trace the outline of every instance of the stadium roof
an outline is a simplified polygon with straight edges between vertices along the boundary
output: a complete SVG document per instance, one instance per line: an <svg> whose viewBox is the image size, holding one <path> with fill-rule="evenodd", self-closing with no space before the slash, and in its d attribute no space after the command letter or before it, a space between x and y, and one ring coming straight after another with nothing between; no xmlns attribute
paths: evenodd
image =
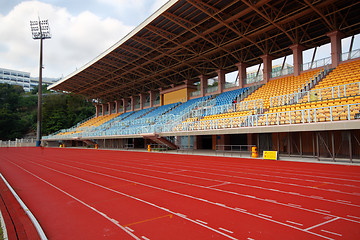
<svg viewBox="0 0 360 240"><path fill-rule="evenodd" d="M99 99L105 102L158 90L160 88L164 89L184 83L184 80L194 80L200 75L216 76L216 69L223 69L227 71L235 71L237 62L243 62L249 65L255 65L262 62L260 56L269 54L276 58L292 54L289 46L297 43L303 45L307 49L328 43L331 39L326 35L333 31L340 31L348 36L360 33L360 1L355 0L203 0L171 0L145 21L112 47L77 71L71 74L60 81L50 86L51 89L70 92L83 95L90 99Z"/></svg>

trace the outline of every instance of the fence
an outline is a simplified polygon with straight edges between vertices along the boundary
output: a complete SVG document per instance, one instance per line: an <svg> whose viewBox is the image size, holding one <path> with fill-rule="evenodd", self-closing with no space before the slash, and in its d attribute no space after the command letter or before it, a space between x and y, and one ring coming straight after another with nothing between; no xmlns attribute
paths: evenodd
<svg viewBox="0 0 360 240"><path fill-rule="evenodd" d="M223 156L236 156L238 155L240 157L244 156L248 157L251 155L251 151L252 147L254 147L257 145L216 145L216 152L219 153L223 153Z"/></svg>
<svg viewBox="0 0 360 240"><path fill-rule="evenodd" d="M0 140L0 147L29 147L36 146L36 139L32 139L33 138L29 139L16 139L15 141L7 140L9 141L4 141Z"/></svg>

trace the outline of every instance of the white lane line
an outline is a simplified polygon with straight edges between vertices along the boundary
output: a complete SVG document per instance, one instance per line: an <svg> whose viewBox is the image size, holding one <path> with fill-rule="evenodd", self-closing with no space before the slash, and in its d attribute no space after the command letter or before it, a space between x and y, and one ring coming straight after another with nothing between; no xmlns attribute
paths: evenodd
<svg viewBox="0 0 360 240"><path fill-rule="evenodd" d="M33 173L14 163L10 161L9 162L15 165L24 171L30 174L36 178L40 180L59 191L78 202L97 213L105 218L117 226L135 239L140 240L142 240L139 238L130 231L121 225L115 220L109 217L104 213L100 211L88 204L79 199L67 192L54 185L40 177Z"/></svg>
<svg viewBox="0 0 360 240"><path fill-rule="evenodd" d="M238 240L237 239L222 232L208 226L200 223L196 221L178 214L170 210L165 210L166 208L161 207L155 204L136 197L129 195L102 185L90 181L61 171L54 169L38 163L31 161L31 162L35 164L59 173L79 180L84 182L115 193L119 194L138 201L154 207L163 210L180 217L184 219L194 223L208 229L226 237L234 240ZM119 226L128 233L132 235L133 235L132 233L127 230L122 226L120 224L116 224L113 220L112 222ZM31 174L33 174L29 171L28 171L20 166L10 161L8 162L10 162L27 172ZM105 174L103 175L111 176L112 178L116 178L115 177L110 175ZM56 188L65 193L65 191L63 191L59 188L56 187ZM104 213L100 213L104 216L108 218ZM136 239L140 239L138 237L134 235ZM83 202L83 203L87 205L87 204ZM180 195L182 194L177 193ZM36 176L35 173L34 176ZM132 182L134 181L129 181ZM160 189L162 188L157 188ZM80 201L82 200L77 200Z"/></svg>
<svg viewBox="0 0 360 240"><path fill-rule="evenodd" d="M336 201L341 202L347 203L351 203L351 201L349 201L337 199Z"/></svg>
<svg viewBox="0 0 360 240"><path fill-rule="evenodd" d="M81 164L95 167L99 167L105 169L110 169L116 171L124 172L136 175L144 176L153 178L158 179L160 179L172 182L178 182L178 183L190 185L199 187L203 188L207 188L206 187L194 184L190 184L169 179L156 177L149 175L142 174L116 169L105 167L103 167L91 164L81 163ZM279 190L276 190L276 192L298 195L303 196L301 197L312 198L310 196L292 192L288 192ZM318 199L320 200L348 205L358 207L360 207L360 205L351 204L338 202L333 200L327 199ZM270 189L245 184L235 183L231 183L235 185L236 185L262 189L268 190ZM162 171L154 170L143 168L128 166L127 167L136 169L141 170L145 170L162 173L168 173ZM205 178L186 175L178 174L176 175L195 178L205 180L209 180L214 181L214 179ZM272 181L267 181L259 179L257 179L258 181L271 182L277 183L279 184L283 184L282 182ZM56 162L54 162L54 163L71 167L73 167L68 165ZM222 191L224 190L214 188L210 188L216 191ZM286 185L291 185L303 187L305 186L300 185L292 184L288 184ZM194 170L190 170L193 172L201 173L205 173L203 172ZM212 175L228 176L230 175L217 174L214 174ZM251 178L241 177L240 178L253 180L255 180ZM108 164L110 165L119 166L118 164ZM345 192L341 193L347 194L349 194ZM67 161L70 162L74 162L72 161ZM49 161L52 162L54 161Z"/></svg>
<svg viewBox="0 0 360 240"><path fill-rule="evenodd" d="M302 208L302 206L297 204L288 203L287 205L288 205L293 207Z"/></svg>
<svg viewBox="0 0 360 240"><path fill-rule="evenodd" d="M243 211L246 212L248 210L240 208L234 208L239 211Z"/></svg>
<svg viewBox="0 0 360 240"><path fill-rule="evenodd" d="M197 221L204 224L209 224L207 222L199 220L200 219L196 219L196 221Z"/></svg>
<svg viewBox="0 0 360 240"><path fill-rule="evenodd" d="M138 182L126 179L111 175L93 171L60 163L51 161L49 161L54 163L72 168L81 170L87 172L93 173L98 175L105 176L116 179L123 180L129 182L134 183L151 188L156 189L167 192L197 200L202 201L201 199L190 195L184 194L170 190L165 189ZM281 222L272 219L266 218L252 213L246 212L242 212L245 214L256 217L279 224L285 226L315 235L324 238L329 239L329 238L316 233L305 231L304 229L300 228ZM158 179L162 179L167 181L176 182L197 187L204 188L203 186L198 185L194 184L190 184L177 181L147 175L143 174L133 173L132 174ZM68 174L35 162L31 162L33 163L53 171L59 172L65 175L73 176L71 177L75 178L79 178ZM234 208L224 205L223 207L228 209L233 210L240 212ZM204 202L211 204L216 205L216 203L209 201ZM228 192L222 190L214 189L214 190L222 192ZM102 168L114 170L113 168L100 167ZM195 220L187 219L190 221L196 222ZM86 165L95 166L90 164L84 164ZM237 195L246 196L241 194L235 194ZM127 171L118 170L124 172L129 172ZM111 192L116 190L110 189ZM107 187L102 186L106 189ZM94 167L99 167L98 165ZM86 179L82 181L87 181ZM232 193L231 191L227 193ZM302 210L307 210L306 208ZM311 209L307 211L312 211ZM281 205L283 204L277 203ZM282 205L286 206L285 204ZM258 199L261 200L263 199ZM232 236L227 236L230 237Z"/></svg>
<svg viewBox="0 0 360 240"><path fill-rule="evenodd" d="M231 182L225 182L223 183L214 185L205 187L206 188L212 188L221 186L229 184L231 184Z"/></svg>
<svg viewBox="0 0 360 240"><path fill-rule="evenodd" d="M349 215L346 216L353 218L360 219L360 217Z"/></svg>
<svg viewBox="0 0 360 240"><path fill-rule="evenodd" d="M246 239L250 240L254 240L255 239L249 237Z"/></svg>
<svg viewBox="0 0 360 240"><path fill-rule="evenodd" d="M273 217L265 214L259 213L258 214L258 215L269 218L271 218Z"/></svg>
<svg viewBox="0 0 360 240"><path fill-rule="evenodd" d="M144 236L141 237L145 240L150 240L150 239Z"/></svg>
<svg viewBox="0 0 360 240"><path fill-rule="evenodd" d="M321 231L331 234L339 236L342 236L342 234L336 233L329 231L325 230L321 230Z"/></svg>
<svg viewBox="0 0 360 240"><path fill-rule="evenodd" d="M286 222L300 226L303 226L303 224L291 221L287 220L286 221Z"/></svg>
<svg viewBox="0 0 360 240"><path fill-rule="evenodd" d="M336 217L336 218L331 219L322 223L318 224L308 228L307 228L303 230L308 231L312 229L323 225L337 220L341 218L340 217Z"/></svg>
<svg viewBox="0 0 360 240"><path fill-rule="evenodd" d="M320 209L315 209L315 210L328 213L331 213L331 211Z"/></svg>
<svg viewBox="0 0 360 240"><path fill-rule="evenodd" d="M185 195L180 193L164 189L159 188L142 183L137 182L126 179L120 178L110 175L81 168L61 163L47 160L56 164L65 166L100 175L105 176L111 177L116 179L120 179L125 181L134 183L153 188L161 190L188 197L196 199L200 201L204 201L208 203L213 204L211 201L206 200L194 197L194 196ZM201 188L204 188L204 186L193 184L186 183L174 180L167 179L144 174L137 173L116 169L105 167L97 166L97 165L81 163L81 164L89 166L95 167L112 170L122 172L129 173L135 175L143 176L151 178L159 179L171 182L181 183L181 184L193 186ZM319 211L304 208L300 205L293 204L273 203L283 206L288 206L298 208L308 212L319 213ZM246 195L234 192L213 188L212 190L241 196L245 196ZM345 220L360 223L360 221L355 220L350 218L344 218ZM285 224L275 221L279 224L291 227L295 227L293 225ZM325 213L321 213L327 215L330 217L337 217L337 216L323 212ZM260 216L250 213L246 213L252 216L256 216L260 217ZM258 200L265 201L259 198ZM238 211L238 210L234 209L232 210ZM307 198L308 196L303 195ZM73 162L72 160L68 162ZM182 174L178 176L183 176ZM200 179L205 179L204 177ZM225 207L230 209L230 207ZM239 211L245 213L244 211ZM267 217L263 219L268 219ZM145 169L141 168L137 168L140 169ZM155 171L158 172L160 171Z"/></svg>
<svg viewBox="0 0 360 240"><path fill-rule="evenodd" d="M166 172L170 174L184 172L188 170L176 170L178 171Z"/></svg>
<svg viewBox="0 0 360 240"><path fill-rule="evenodd" d="M219 229L229 233L233 234L233 232L227 229L220 227L219 228Z"/></svg>
<svg viewBox="0 0 360 240"><path fill-rule="evenodd" d="M125 227L126 229L132 232L134 232L134 230L129 227Z"/></svg>

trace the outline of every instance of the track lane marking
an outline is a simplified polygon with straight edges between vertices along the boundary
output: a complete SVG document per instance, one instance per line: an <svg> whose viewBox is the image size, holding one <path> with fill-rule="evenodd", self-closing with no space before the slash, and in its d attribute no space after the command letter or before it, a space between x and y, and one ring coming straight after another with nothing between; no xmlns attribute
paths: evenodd
<svg viewBox="0 0 360 240"><path fill-rule="evenodd" d="M286 222L300 226L303 226L303 224L292 221L286 220Z"/></svg>
<svg viewBox="0 0 360 240"><path fill-rule="evenodd" d="M100 215L102 216L111 222L124 231L128 234L135 239L140 240L142 240L139 238L130 231L121 225L114 219L111 218L104 213L100 211L88 204L77 198L69 193L54 185L42 178L20 166L10 161L9 162L38 179L52 187L59 191L78 202Z"/></svg>
<svg viewBox="0 0 360 240"><path fill-rule="evenodd" d="M167 214L167 215L156 217L147 219L140 221L135 222L128 224L122 226L126 227L138 224L147 222L163 218L165 218L169 217L171 219L173 216L173 214Z"/></svg>
<svg viewBox="0 0 360 240"><path fill-rule="evenodd" d="M265 171L271 173L271 175L258 173L252 173L242 172L245 174L263 175L269 177L276 177L288 179L299 180L310 182L319 182L315 180L307 179L302 179L294 177L282 176L274 176L274 173L277 173L284 174L283 172L273 172L275 171L272 169L268 169L270 170ZM353 182L357 182L360 180L352 179L346 179L338 177L334 177L320 176L317 175L318 178L322 178L335 180L348 181ZM220 169L213 169L209 168L199 167L195 164L195 166L190 166L190 167L206 169L223 171L227 172L231 172L240 173L237 171L230 171L235 169L233 167L229 167L225 165L224 166L231 169L231 170ZM342 184L327 182L320 182L321 183L333 184L335 185L348 186L353 187L360 188L360 187L354 185L348 184ZM285 174L289 174L301 176L306 177L314 177L314 175L305 174L301 174L285 173ZM188 165L181 164L175 166L180 166L189 167L189 166ZM174 163L165 162L168 166ZM164 160L159 162L164 163ZM243 170L243 167L239 169ZM247 169L252 170L252 169L247 168ZM157 161L159 160L154 160ZM199 165L202 166L204 165ZM253 170L256 171L258 170Z"/></svg>
<svg viewBox="0 0 360 240"><path fill-rule="evenodd" d="M205 187L206 188L212 188L221 186L229 184L231 184L231 182L224 182L224 183L213 185Z"/></svg>
<svg viewBox="0 0 360 240"><path fill-rule="evenodd" d="M157 208L161 209L170 213L177 216L201 226L217 233L226 237L235 240L239 240L222 232L203 224L189 218L185 217L181 214L178 215L178 214L172 211L165 208L159 206L155 204L141 199L109 188L104 186L76 176L42 165L32 161L29 161L35 164L59 173L79 180L87 183L104 189L121 195L126 196L133 199L144 203ZM106 217L112 222L128 233L135 237L135 239L139 239L139 238L130 232L116 221L116 220L110 218L105 214L98 211L102 216ZM37 176L36 175L25 169L13 162L9 161L10 162L15 165L27 172L35 176ZM64 193L66 193L66 192L55 186L45 180L43 180L60 191ZM92 208L91 206L86 204L85 202L82 202L83 204L88 206ZM73 196L71 195L69 194L69 196ZM37 178L41 179L40 177ZM74 199L76 199L75 196ZM80 201L82 200L77 200Z"/></svg>
<svg viewBox="0 0 360 240"><path fill-rule="evenodd" d="M340 236L342 236L342 234L337 233L325 230L321 230L321 231L335 235Z"/></svg>
<svg viewBox="0 0 360 240"><path fill-rule="evenodd" d="M136 173L131 172L117 169L114 169L106 167L98 166L91 164L83 164L89 166L101 168L108 170L112 170L114 171L130 173L130 174L143 176L151 178L163 180L171 182L174 182L187 185L203 188L205 188L204 186L194 184L186 183L174 180L163 178L153 176L144 174ZM327 213L304 208L300 205L293 204L289 203L287 204L275 202L272 203L284 206L288 206L298 208L305 211L323 214L326 215L333 217L338 217L334 215ZM211 189L211 190L223 192L235 195L246 197L257 198L255 197L250 195L246 195L234 192L228 191L223 190L215 188L206 188L207 189ZM96 174L100 174L101 175L102 173L95 172L90 170L87 170L82 168L76 167L66 164L56 162L52 161L48 161L54 163L72 168L79 169L83 171L87 171L92 172ZM359 223L358 221L352 219L342 218L345 220L354 222ZM256 199L265 201L264 199L258 198ZM201 200L205 201L209 201L207 200L201 199ZM130 181L128 180L124 179L126 180L124 181ZM318 199L321 200L323 199Z"/></svg>
<svg viewBox="0 0 360 240"><path fill-rule="evenodd" d="M291 194L296 195L304 197L316 199L333 202L336 203L360 207L360 205L357 205L344 202L340 202L329 199L323 199L317 198L317 196L313 197L307 195L299 194L301 193L288 192L280 190L277 190L250 185L232 182L230 182L231 184L236 185L249 187L268 190L271 191L282 192L280 193ZM284 184L284 183L264 180L260 179L255 179L243 177L236 177L237 178L241 178L245 179L252 180L267 182L282 184ZM156 170L146 169L137 167L125 166L126 167L133 168L141 170L157 172L166 174L167 172L160 171ZM180 174L176 174L174 175L196 178L205 180L214 181L214 179L205 178L186 175ZM301 185L285 183L286 185L291 185L308 188L313 188L311 187ZM121 170L116 170L114 171L118 171L127 172L133 174L137 174L132 172ZM188 172L191 171L200 173L204 173L205 172L191 170L187 170ZM228 175L216 174L210 173L208 174L225 176L229 177ZM95 166L91 164L81 163L81 164L93 166ZM118 164L108 164L110 165L119 166ZM108 169L110 169L106 167L102 167L100 168ZM340 192L346 194L351 194L344 192ZM101 162L101 163L105 164L109 163L105 163ZM328 190L320 189L326 191ZM235 177L234 176L229 176L231 177ZM218 181L220 180L215 180Z"/></svg>
<svg viewBox="0 0 360 240"><path fill-rule="evenodd" d="M303 230L308 231L315 228L323 225L337 220L341 218L340 217L336 217L336 218L331 219L322 223L320 223L316 225L309 227Z"/></svg>
<svg viewBox="0 0 360 240"><path fill-rule="evenodd" d="M129 173L131 174L143 176L158 179L164 180L172 182L175 182L187 185L204 188L204 186L197 185L195 184L191 184L173 180L151 176L143 174L135 173L127 171L98 166L90 164L84 164L86 165L100 168L112 170L116 171ZM302 208L302 206L289 203L290 204L277 203L273 203L279 205L286 206L290 205L292 207L298 208L302 210L315 213L322 214L333 217L339 217L332 214L330 214L323 212L315 211L310 209ZM104 175L104 174L85 169L65 164L52 161L47 161L49 162L53 162L53 163L77 169L84 171L91 172L97 174ZM242 196L244 195L242 194L237 193L214 188L213 190L227 193ZM343 220L359 223L359 221L342 217ZM197 200L203 201L211 203L210 201L203 199L197 198ZM156 188L156 187L145 184L146 185L142 184L145 186ZM130 182L135 182L125 179L121 179ZM107 176L113 177L115 176L105 174ZM258 200L262 200L266 201L264 199L258 198ZM163 190L168 191L170 190L161 189ZM72 162L74 161L69 161ZM141 184L143 183L138 183ZM289 224L284 224L287 225Z"/></svg>
<svg viewBox="0 0 360 240"><path fill-rule="evenodd" d="M142 183L138 182L135 183L141 185L160 190L164 191L189 198L197 200L222 207L244 213L244 214L252 216L263 219L264 220L269 221L298 230L327 239L331 239L327 237L319 234L307 231L301 228L296 227L282 222L265 217L260 216L256 214L251 213L237 210L234 208L227 206L224 204L219 205L218 203L213 202L206 200L205 202L204 200L190 195L184 194L169 190L157 187ZM102 188L107 189L110 191L117 192L119 191L114 190L110 189L109 188L78 177L61 171L57 170L35 162L31 162L35 164L51 170L80 180L88 183L93 184ZM68 166L68 167L78 169L87 172L93 173L95 174L126 181L131 182L135 182L135 181L130 180L110 175L89 170L63 164L58 163L58 164ZM194 220L190 219L187 220L197 223L202 226L211 228L207 226L199 223ZM231 236L225 235L228 237L232 239L236 239L237 238L232 238ZM148 203L151 205L156 205L152 203ZM172 212L174 215L178 215L176 213ZM131 196L129 197L133 198L137 197ZM122 193L119 192L121 194L127 195L123 193ZM147 202L144 200L140 200L145 202ZM212 230L216 231L218 230L214 229ZM286 206L285 203L284 206Z"/></svg>
<svg viewBox="0 0 360 240"><path fill-rule="evenodd" d="M219 228L219 229L229 233L233 234L234 232L224 228L220 227Z"/></svg>
<svg viewBox="0 0 360 240"><path fill-rule="evenodd" d="M222 174L210 173L205 173L200 171L194 170L185 170L188 172L195 172L203 174L208 174L221 176L238 178L256 181L273 183L278 184L293 186L295 186L305 188L312 188L311 186L301 185L290 183L285 183L276 181L272 181L261 179L257 179L246 177L235 176ZM93 161L91 161L91 162L104 164L121 167L133 168L141 170L157 172L163 173L167 173L169 172L160 171L152 169L148 169L137 167L132 166L115 164L107 162ZM175 174L176 175L180 176L184 176L206 180L223 182L223 181L211 179L192 176L191 175ZM344 194L355 195L355 193L342 192L338 190L334 190L335 191L339 192ZM253 186L244 184L237 183L233 183L231 184L239 185L243 185L251 187L255 187L257 186ZM177 168L161 166L162 168L166 168L175 170L179 168ZM267 190L273 190L279 192L287 193L289 192L279 190L269 189ZM331 189L320 189L318 190L325 191L330 191L328 192L334 191ZM151 166L153 165L144 164L141 164L139 165ZM82 163L80 164L90 165L91 167L91 164ZM301 196L308 197L310 196L304 195ZM299 195L301 194L298 194L294 193L294 194ZM259 187L257 187L261 189L263 188ZM67 161L70 162L74 162L72 161ZM205 169L207 168L203 168L201 169Z"/></svg>

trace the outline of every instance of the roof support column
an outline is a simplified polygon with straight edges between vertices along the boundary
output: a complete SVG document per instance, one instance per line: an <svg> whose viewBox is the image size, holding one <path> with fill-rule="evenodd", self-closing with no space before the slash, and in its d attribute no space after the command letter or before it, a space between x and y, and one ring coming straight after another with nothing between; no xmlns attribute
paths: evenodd
<svg viewBox="0 0 360 240"><path fill-rule="evenodd" d="M115 100L115 113L118 114L119 112L119 101L117 100Z"/></svg>
<svg viewBox="0 0 360 240"><path fill-rule="evenodd" d="M301 67L303 63L303 55L302 53L305 48L302 45L298 44L294 44L289 47L293 52L293 56L294 72L294 76L299 76L301 72Z"/></svg>
<svg viewBox="0 0 360 240"><path fill-rule="evenodd" d="M218 77L218 91L219 95L221 93L223 93L223 91L225 83L225 70L221 69L217 69L219 70L216 70Z"/></svg>
<svg viewBox="0 0 360 240"><path fill-rule="evenodd" d="M125 98L120 99L122 100L123 106L123 113L126 113L127 109L126 103L127 105L126 100Z"/></svg>
<svg viewBox="0 0 360 240"><path fill-rule="evenodd" d="M271 55L267 54L266 55L262 55L261 57L263 61L264 66L263 71L263 79L264 83L267 83L270 79L270 75L272 71L272 61L273 57Z"/></svg>
<svg viewBox="0 0 360 240"><path fill-rule="evenodd" d="M201 76L198 76L200 80L200 85L201 97L204 97L206 94L206 90L208 86L208 80L207 76L203 75L199 75Z"/></svg>
<svg viewBox="0 0 360 240"><path fill-rule="evenodd" d="M108 106L109 112L108 110L108 115L110 115L114 112L112 112L114 107L114 102L108 102Z"/></svg>
<svg viewBox="0 0 360 240"><path fill-rule="evenodd" d="M99 117L100 113L100 111L101 105L97 104L95 105L96 111L96 117Z"/></svg>
<svg viewBox="0 0 360 240"><path fill-rule="evenodd" d="M234 65L237 66L238 70L239 86L239 88L243 88L246 77L246 69L248 66L248 65L242 62L238 63Z"/></svg>
<svg viewBox="0 0 360 240"><path fill-rule="evenodd" d="M342 52L341 45L341 40L344 36L344 34L338 31L334 31L329 33L328 32L327 36L330 37L331 43L331 52L332 68L334 68L338 66L340 62L340 56Z"/></svg>
<svg viewBox="0 0 360 240"><path fill-rule="evenodd" d="M102 116L105 116L106 108L107 104L101 104L102 106Z"/></svg>
<svg viewBox="0 0 360 240"><path fill-rule="evenodd" d="M154 99L155 93L152 91L148 91L150 100L150 104L149 107L152 108L153 106Z"/></svg>
<svg viewBox="0 0 360 240"><path fill-rule="evenodd" d="M135 100L133 96L130 96L130 111L134 111L134 104L135 106L134 100Z"/></svg>
<svg viewBox="0 0 360 240"><path fill-rule="evenodd" d="M139 94L139 100L140 110L144 109L143 108L144 102L144 94L140 93L142 94Z"/></svg>

